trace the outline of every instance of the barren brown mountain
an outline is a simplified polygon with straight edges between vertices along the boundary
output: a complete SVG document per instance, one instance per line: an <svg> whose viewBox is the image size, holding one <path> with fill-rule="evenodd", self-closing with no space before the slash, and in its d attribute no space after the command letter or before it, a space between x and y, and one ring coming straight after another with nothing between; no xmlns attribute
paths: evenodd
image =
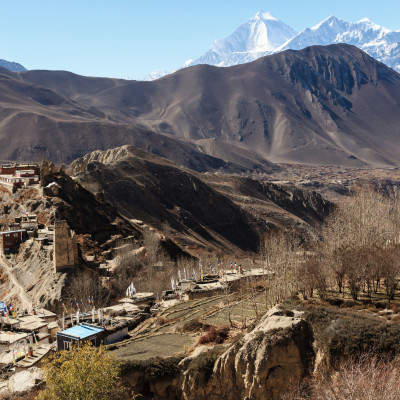
<svg viewBox="0 0 400 400"><path fill-rule="evenodd" d="M76 175L77 181L90 191L103 198L118 209L121 214L129 218L138 219L161 230L166 221L175 233L175 240L180 243L187 243L204 248L212 247L237 252L257 251L262 236L267 230L277 228L292 229L304 234L310 226L318 225L329 212L331 204L316 193L287 186L279 186L248 178L221 174L199 174L186 169L180 168L169 161L131 146L125 146L106 151L96 151L74 161L71 165L71 171Z"/></svg>
<svg viewBox="0 0 400 400"><path fill-rule="evenodd" d="M400 143L400 75L353 46L340 44L323 47L315 46L298 51L287 51L259 59L251 63L227 68L220 68L204 65L187 68L153 82L144 82L84 77L61 71L31 71L18 73L4 72L0 77L0 111L2 119L0 126L0 158L31 158L44 156L59 161L69 162L74 158L96 149L105 149L124 144L132 144L198 171L221 169L229 171L243 171L249 169L270 170L275 167L268 161L359 166L380 166L399 165Z"/></svg>

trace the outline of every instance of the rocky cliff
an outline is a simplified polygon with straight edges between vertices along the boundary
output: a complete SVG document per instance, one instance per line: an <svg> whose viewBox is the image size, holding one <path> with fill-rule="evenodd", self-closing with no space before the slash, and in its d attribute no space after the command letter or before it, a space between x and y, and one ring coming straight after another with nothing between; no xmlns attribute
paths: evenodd
<svg viewBox="0 0 400 400"><path fill-rule="evenodd" d="M189 370L184 372L181 384L182 398L186 400L196 400L207 399L211 400L224 399L240 400L245 399L266 399L271 400L280 399L283 392L296 388L304 377L309 373L313 363L314 355L312 344L313 340L311 327L301 317L301 313L292 311L285 313L274 307L263 317L254 330L247 334L240 340L228 348L216 361L211 375L208 380L204 373L194 373Z"/></svg>
<svg viewBox="0 0 400 400"><path fill-rule="evenodd" d="M221 249L227 252L256 251L261 237L271 225L278 225L284 228L295 228L299 225L310 225L320 222L329 212L330 204L317 194L289 187L285 188L257 180L222 174L199 174L132 146L125 146L106 151L96 151L74 161L71 165L71 172L76 175L76 181L92 192L99 193L122 214L129 218L139 219L161 230L163 222L167 221L173 230L179 233L180 238L175 235L176 239L181 242L190 241L199 246Z"/></svg>
<svg viewBox="0 0 400 400"><path fill-rule="evenodd" d="M295 311L284 311L274 308L265 314L254 329L232 344L212 347L203 346L199 348L190 356L180 361L179 366L172 369L166 362L163 367L166 371L166 375L153 380L150 373L140 373L137 368L131 366L131 370L126 373L125 378L138 392L143 394L144 398L187 400L241 400L245 399L260 400L279 400L284 392L297 388L303 378L312 372L315 357L313 347L313 337L311 325L302 318L302 313Z"/></svg>

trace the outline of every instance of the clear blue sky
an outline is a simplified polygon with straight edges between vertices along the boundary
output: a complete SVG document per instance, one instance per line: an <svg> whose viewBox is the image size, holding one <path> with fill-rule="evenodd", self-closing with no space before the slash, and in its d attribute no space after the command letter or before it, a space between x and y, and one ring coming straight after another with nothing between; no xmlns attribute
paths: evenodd
<svg viewBox="0 0 400 400"><path fill-rule="evenodd" d="M366 17L378 24L391 29L400 29L400 0L345 0L325 1L276 0L272 1L246 0L107 0L21 0L1 2L0 40L1 44L0 58L21 63L28 69L62 69L89 76L103 76L140 79L155 69L166 70L179 67L188 59L198 57L206 51L215 39L226 37L258 11L269 11L276 17L297 30L313 26L331 15L354 22Z"/></svg>

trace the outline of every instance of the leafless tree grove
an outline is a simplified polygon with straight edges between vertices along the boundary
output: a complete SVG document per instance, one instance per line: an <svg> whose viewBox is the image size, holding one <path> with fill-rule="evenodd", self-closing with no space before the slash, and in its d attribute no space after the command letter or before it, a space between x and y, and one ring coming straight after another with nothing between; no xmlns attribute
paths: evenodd
<svg viewBox="0 0 400 400"><path fill-rule="evenodd" d="M313 376L310 382L294 392L293 390L286 394L282 395L282 400L356 400L368 399L395 400L400 399L400 369L397 361L388 362L377 357L368 355L355 359L351 359L346 361L341 364L337 371L320 371Z"/></svg>
<svg viewBox="0 0 400 400"><path fill-rule="evenodd" d="M324 224L316 233L317 241L307 244L306 252L293 235L281 233L271 235L265 239L264 254L266 301L272 304L278 303L294 291L301 292L305 298L312 297L316 294L324 301L330 288L342 293L345 285L355 301L362 292L370 297L384 287L388 301L393 300L397 288L400 271L400 202L375 191L370 187L360 187L355 190L354 194L339 204Z"/></svg>

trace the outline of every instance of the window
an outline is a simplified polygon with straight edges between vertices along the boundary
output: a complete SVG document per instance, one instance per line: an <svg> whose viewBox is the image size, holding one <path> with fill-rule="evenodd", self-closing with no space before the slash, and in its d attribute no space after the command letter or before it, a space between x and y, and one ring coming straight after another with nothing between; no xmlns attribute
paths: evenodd
<svg viewBox="0 0 400 400"><path fill-rule="evenodd" d="M96 344L96 337L94 336L91 337L86 340L89 341L95 348Z"/></svg>
<svg viewBox="0 0 400 400"><path fill-rule="evenodd" d="M64 343L64 350L70 350L70 343L71 342L67 341L62 342Z"/></svg>

